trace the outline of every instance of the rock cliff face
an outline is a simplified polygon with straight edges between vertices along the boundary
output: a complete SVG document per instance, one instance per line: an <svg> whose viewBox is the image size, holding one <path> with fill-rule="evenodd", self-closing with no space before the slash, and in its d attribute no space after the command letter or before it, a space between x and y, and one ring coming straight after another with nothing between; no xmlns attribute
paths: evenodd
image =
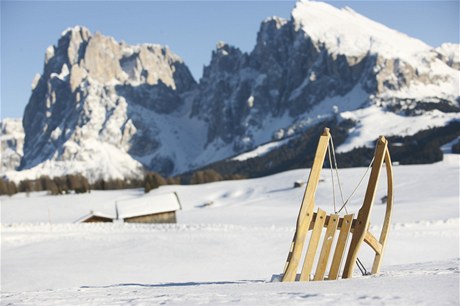
<svg viewBox="0 0 460 306"><path fill-rule="evenodd" d="M276 18L270 18L262 23L254 50L249 54L243 54L236 48L220 43L213 55L210 65L205 68L203 78L200 83L200 93L195 99L193 115L206 118L209 122L207 142L212 142L218 137L225 143L233 142L233 147L236 152L250 148L259 143L257 134L277 125L276 121L282 124L282 118L289 118L293 124L300 116L308 113L322 101L329 97L342 96L351 91L359 81L369 64L374 59L365 54L360 58L348 58L344 55L333 56L320 44L316 44L301 30L296 30L293 22ZM268 135L263 141L269 141L272 134Z"/></svg>
<svg viewBox="0 0 460 306"><path fill-rule="evenodd" d="M23 122L25 134L24 155L19 166L22 170L37 168L40 172L57 175L79 171L91 179L139 176L144 169L158 171L165 175L176 174L239 154L265 143L299 135L315 124L331 118L354 121L347 142L338 150L347 151L356 146L368 146L379 133L389 135L409 135L430 126L441 126L452 120L459 120L459 71L458 45L446 44L436 49L366 18L347 8L340 10L320 2L298 2L289 20L273 17L262 22L254 49L249 54L223 42L218 43L199 83L194 80L184 62L166 47L149 44L130 46L82 27L65 30L56 46L47 48L43 74L34 80L32 94L24 114Z"/></svg>
<svg viewBox="0 0 460 306"><path fill-rule="evenodd" d="M47 48L43 75L36 79L31 97L25 111L23 121L26 137L21 169L31 168L51 159L61 165L64 172L76 167L96 177L98 172L107 177L140 175L142 164L148 166L155 161L147 159L160 145L157 135L158 123L145 115L151 112L160 115L168 115L183 109L185 100L182 95L194 88L196 84L188 69L179 57L172 53L168 48L156 45L147 45L129 46L97 33L93 35L85 27L75 27L64 32L57 45ZM117 158L117 164L109 159Z"/></svg>
<svg viewBox="0 0 460 306"><path fill-rule="evenodd" d="M22 126L22 122L18 119L5 119L0 122L1 140L1 172L4 173L12 170L16 170L20 163L23 153L24 136L24 132Z"/></svg>
<svg viewBox="0 0 460 306"><path fill-rule="evenodd" d="M338 10L324 3L312 2L298 2L289 21L275 17L265 20L261 25L253 51L247 54L224 43L218 44L199 84L199 92L194 101L192 115L209 121L207 143L219 143L217 149L230 146L237 153L269 141L296 135L319 121L344 113L347 118L360 119L347 113L365 107L377 107L382 111L389 111L409 116L427 115L419 118L421 123L430 121L427 111L435 109L458 113L459 109L458 74L458 45L446 44L436 50L418 40L397 32L364 17L349 9ZM449 114L445 120L453 119Z"/></svg>

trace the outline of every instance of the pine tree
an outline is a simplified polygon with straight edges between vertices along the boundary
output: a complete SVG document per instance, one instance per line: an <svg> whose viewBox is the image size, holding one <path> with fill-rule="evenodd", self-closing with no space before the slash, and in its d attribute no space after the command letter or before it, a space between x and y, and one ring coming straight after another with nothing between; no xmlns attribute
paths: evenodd
<svg viewBox="0 0 460 306"><path fill-rule="evenodd" d="M193 174L191 179L190 184L200 184L207 183L211 182L222 181L223 179L222 175L215 170L211 169L206 170L202 171L197 171Z"/></svg>
<svg viewBox="0 0 460 306"><path fill-rule="evenodd" d="M149 192L151 189L155 189L163 185L166 185L167 183L165 179L159 174L155 172L149 172L151 173L147 173L144 178L144 189L145 193Z"/></svg>
<svg viewBox="0 0 460 306"><path fill-rule="evenodd" d="M45 181L45 188L51 196L52 195L58 195L60 194L59 189L55 181L50 179L48 176L47 179Z"/></svg>
<svg viewBox="0 0 460 306"><path fill-rule="evenodd" d="M0 179L0 195L7 195L8 193L8 191L7 182L2 179Z"/></svg>
<svg viewBox="0 0 460 306"><path fill-rule="evenodd" d="M452 153L460 154L460 140L458 140L452 147Z"/></svg>

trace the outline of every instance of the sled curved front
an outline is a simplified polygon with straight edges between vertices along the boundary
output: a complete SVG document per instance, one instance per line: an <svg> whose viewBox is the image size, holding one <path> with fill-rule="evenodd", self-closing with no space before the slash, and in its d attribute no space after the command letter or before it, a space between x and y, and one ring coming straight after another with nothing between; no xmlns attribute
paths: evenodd
<svg viewBox="0 0 460 306"><path fill-rule="evenodd" d="M379 273L382 257L386 242L387 233L388 233L393 201L393 175L390 155L388 149L388 141L382 136L378 139L374 160L363 204L358 213L356 225L353 232L353 237L349 249L348 255L344 267L343 278L351 278L360 247L363 241L367 243L376 253L371 274ZM376 190L380 175L380 171L385 161L387 174L387 208L381 234L379 241L369 230L370 214L374 203Z"/></svg>
<svg viewBox="0 0 460 306"><path fill-rule="evenodd" d="M348 214L342 217L336 214L327 215L325 211L319 209L314 212L316 190L330 139L329 129L326 128L320 138L297 220L296 229L284 270L282 281L307 281L311 280L338 279L343 258L348 246L349 237L352 236L343 270L342 278L351 278L362 242L366 242L375 252L375 256L371 273L374 274L379 272L389 227L393 200L393 179L391 163L387 140L382 136L378 139L371 172L363 204L355 219L353 214ZM379 241L369 230L370 213L375 199L375 194L382 166L385 161L387 176L387 208ZM299 276L297 273L306 238L311 231L303 265ZM316 261L316 269L314 275L311 272Z"/></svg>

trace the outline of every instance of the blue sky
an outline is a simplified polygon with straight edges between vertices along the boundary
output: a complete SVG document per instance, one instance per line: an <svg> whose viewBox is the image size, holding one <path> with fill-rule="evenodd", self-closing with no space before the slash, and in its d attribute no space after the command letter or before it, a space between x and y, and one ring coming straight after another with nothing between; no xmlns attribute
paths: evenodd
<svg viewBox="0 0 460 306"><path fill-rule="evenodd" d="M186 62L197 80L201 75L203 66L209 63L212 50L218 41L224 41L248 52L252 50L261 21L270 16L289 18L296 1L115 1L1 1L1 118L12 117L21 117L31 93L31 83L36 73L42 73L46 47L56 43L60 35L66 28L76 25L85 25L93 33L97 31L124 41L130 44L153 43L167 45ZM459 1L356 1L325 1L337 7L349 6L359 13L409 35L420 39L432 46L438 46L444 42L459 43Z"/></svg>

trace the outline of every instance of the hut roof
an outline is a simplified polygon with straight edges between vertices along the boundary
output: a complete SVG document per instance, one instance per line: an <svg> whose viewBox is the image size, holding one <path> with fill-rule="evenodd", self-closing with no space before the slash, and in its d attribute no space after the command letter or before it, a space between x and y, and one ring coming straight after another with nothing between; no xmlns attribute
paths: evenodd
<svg viewBox="0 0 460 306"><path fill-rule="evenodd" d="M117 201L116 206L118 219L124 219L138 216L142 216L161 213L168 212L176 211L181 209L181 205L178 196L174 191L169 193L159 194L147 194L137 198L130 199L119 201Z"/></svg>
<svg viewBox="0 0 460 306"><path fill-rule="evenodd" d="M106 214L98 212L92 211L90 211L90 213L82 217L75 221L75 223L82 223L93 217L99 217L104 219L113 220L115 219L115 216L113 216Z"/></svg>

